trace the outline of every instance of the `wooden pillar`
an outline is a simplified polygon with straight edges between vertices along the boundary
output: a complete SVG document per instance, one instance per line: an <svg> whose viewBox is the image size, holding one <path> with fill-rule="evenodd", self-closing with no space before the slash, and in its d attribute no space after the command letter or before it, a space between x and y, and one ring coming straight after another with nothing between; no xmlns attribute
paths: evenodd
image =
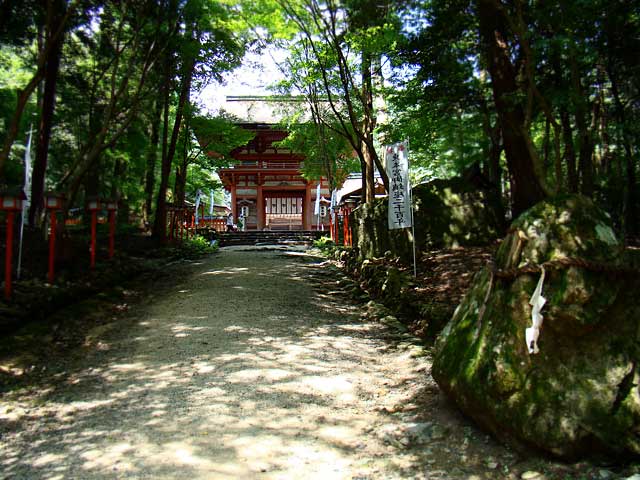
<svg viewBox="0 0 640 480"><path fill-rule="evenodd" d="M304 200L303 201L303 230L308 231L312 229L312 221L313 207L311 198L312 190L312 186L310 182L307 182L306 184Z"/></svg>
<svg viewBox="0 0 640 480"><path fill-rule="evenodd" d="M260 231L265 228L266 219L265 208L265 204L262 183L262 179L258 178L257 187L257 230Z"/></svg>
<svg viewBox="0 0 640 480"><path fill-rule="evenodd" d="M234 183L230 186L231 196L231 213L233 214L234 222L236 222L238 217L237 206L237 199L236 190L235 177L234 179Z"/></svg>

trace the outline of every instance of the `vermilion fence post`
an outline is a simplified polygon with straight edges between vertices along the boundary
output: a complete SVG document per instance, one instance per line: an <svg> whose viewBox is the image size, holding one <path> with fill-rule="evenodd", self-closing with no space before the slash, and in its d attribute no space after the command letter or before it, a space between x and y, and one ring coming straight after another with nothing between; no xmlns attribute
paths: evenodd
<svg viewBox="0 0 640 480"><path fill-rule="evenodd" d="M115 247L115 216L116 212L114 210L110 210L109 213L110 234L109 235L109 257L110 259L114 257Z"/></svg>
<svg viewBox="0 0 640 480"><path fill-rule="evenodd" d="M346 247L351 245L350 241L349 214L349 209L345 209L344 218L344 222L345 228L344 226L345 232L345 243Z"/></svg>
<svg viewBox="0 0 640 480"><path fill-rule="evenodd" d="M343 209L342 213L343 221L343 245L346 246L348 245L347 228L347 220L346 209Z"/></svg>
<svg viewBox="0 0 640 480"><path fill-rule="evenodd" d="M27 198L22 190L0 192L0 209L7 212L6 246L5 267L5 298L9 301L12 291L12 278L13 268L12 264L13 256L13 237L15 217L16 212L22 210L23 201Z"/></svg>

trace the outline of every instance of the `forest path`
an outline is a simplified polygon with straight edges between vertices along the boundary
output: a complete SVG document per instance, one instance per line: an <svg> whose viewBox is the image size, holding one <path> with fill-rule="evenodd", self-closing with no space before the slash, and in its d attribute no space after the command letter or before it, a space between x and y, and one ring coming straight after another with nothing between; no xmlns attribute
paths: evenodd
<svg viewBox="0 0 640 480"><path fill-rule="evenodd" d="M86 339L93 347L72 366L58 385L38 392L13 392L3 397L0 412L0 477L15 479L139 479L197 479L240 478L244 479L491 478L513 477L500 469L515 457L469 425L445 402L429 374L429 354L407 335L361 316L364 306L348 299L353 284L330 264L301 250L260 250L229 248L184 268L168 282L147 293L121 318L92 332ZM502 455L499 468L492 455Z"/></svg>

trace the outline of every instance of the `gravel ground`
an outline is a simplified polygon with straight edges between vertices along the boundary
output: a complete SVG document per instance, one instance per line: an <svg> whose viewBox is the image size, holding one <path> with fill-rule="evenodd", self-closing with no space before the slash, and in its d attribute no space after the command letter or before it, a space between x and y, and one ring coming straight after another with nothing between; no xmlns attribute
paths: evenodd
<svg viewBox="0 0 640 480"><path fill-rule="evenodd" d="M567 466L516 453L500 446L460 416L443 398L430 376L430 354L409 335L366 316L364 304L352 299L354 285L333 265L300 249L237 248L226 248L215 255L186 266L178 266L170 282L139 286L139 297L126 313L88 333L83 354L71 360L59 382L37 390L14 390L0 398L0 477L10 479L238 479L325 479L426 478L430 479L557 478L613 478L612 472L583 464Z"/></svg>

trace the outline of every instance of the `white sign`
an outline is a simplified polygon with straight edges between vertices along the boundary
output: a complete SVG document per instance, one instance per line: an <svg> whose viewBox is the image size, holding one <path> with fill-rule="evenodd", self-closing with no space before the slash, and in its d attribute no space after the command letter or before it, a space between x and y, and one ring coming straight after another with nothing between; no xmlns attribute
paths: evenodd
<svg viewBox="0 0 640 480"><path fill-rule="evenodd" d="M407 146L404 142L385 147L385 166L389 177L388 216L388 229L395 229L407 228L412 226L412 217L410 187L408 175L408 151Z"/></svg>

